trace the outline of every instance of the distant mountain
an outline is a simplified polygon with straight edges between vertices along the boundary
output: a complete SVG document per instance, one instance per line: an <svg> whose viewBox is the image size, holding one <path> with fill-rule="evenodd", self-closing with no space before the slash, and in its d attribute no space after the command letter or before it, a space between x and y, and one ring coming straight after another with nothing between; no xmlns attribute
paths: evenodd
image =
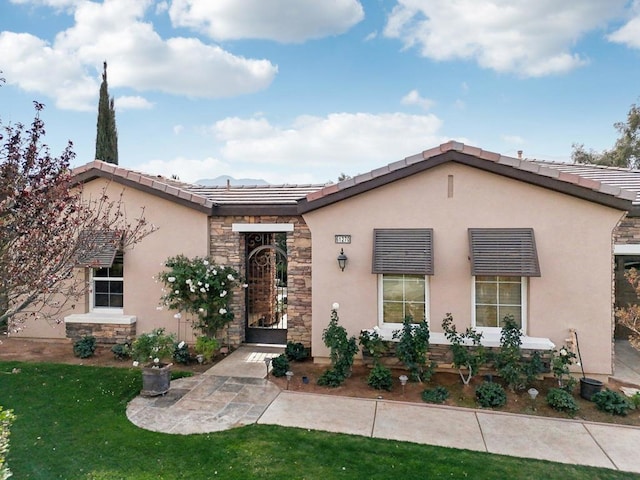
<svg viewBox="0 0 640 480"><path fill-rule="evenodd" d="M243 185L268 185L269 183L264 180L260 179L251 179L247 178L237 179L227 175L222 175L212 179L202 179L195 182L196 184L206 186L226 186L228 181L232 186Z"/></svg>

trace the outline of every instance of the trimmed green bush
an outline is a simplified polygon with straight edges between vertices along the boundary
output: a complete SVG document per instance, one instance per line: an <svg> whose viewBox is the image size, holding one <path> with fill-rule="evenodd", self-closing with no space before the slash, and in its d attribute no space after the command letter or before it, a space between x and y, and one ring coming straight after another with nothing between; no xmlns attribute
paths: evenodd
<svg viewBox="0 0 640 480"><path fill-rule="evenodd" d="M563 388L552 388L547 392L546 400L549 406L557 411L566 412L573 416L579 409L579 406L572 395L568 391Z"/></svg>
<svg viewBox="0 0 640 480"><path fill-rule="evenodd" d="M506 404L507 398L504 388L498 383L484 381L481 385L477 387L475 392L478 403L483 407L500 407Z"/></svg>
<svg viewBox="0 0 640 480"><path fill-rule="evenodd" d="M290 361L302 361L306 359L309 354L307 350L302 343L298 342L294 342L288 341L285 350L285 354Z"/></svg>
<svg viewBox="0 0 640 480"><path fill-rule="evenodd" d="M75 356L81 358L88 358L93 356L95 352L96 348L96 341L95 337L91 336L85 336L80 339L74 342L73 347L73 351Z"/></svg>
<svg viewBox="0 0 640 480"><path fill-rule="evenodd" d="M131 347L129 343L119 343L111 346L111 351L114 355L115 358L119 360L123 360L127 359L131 357Z"/></svg>
<svg viewBox="0 0 640 480"><path fill-rule="evenodd" d="M615 415L626 416L629 410L633 408L633 404L625 397L621 394L607 388L607 389L596 393L590 398L596 405L599 410Z"/></svg>
<svg viewBox="0 0 640 480"><path fill-rule="evenodd" d="M380 363L376 363L369 375L367 379L367 384L373 388L379 390L383 390L390 391L393 383L391 370Z"/></svg>
<svg viewBox="0 0 640 480"><path fill-rule="evenodd" d="M272 368L272 374L276 377L283 377L290 368L289 360L285 354L282 354L273 358L271 362Z"/></svg>
<svg viewBox="0 0 640 480"><path fill-rule="evenodd" d="M189 348L186 342L182 341L178 343L175 343L174 347L173 358L175 362L180 364L187 365L191 362L191 355L189 351Z"/></svg>
<svg viewBox="0 0 640 480"><path fill-rule="evenodd" d="M438 404L442 404L449 396L449 391L445 387L441 386L436 387L431 389L425 389L422 393L422 400L427 403Z"/></svg>

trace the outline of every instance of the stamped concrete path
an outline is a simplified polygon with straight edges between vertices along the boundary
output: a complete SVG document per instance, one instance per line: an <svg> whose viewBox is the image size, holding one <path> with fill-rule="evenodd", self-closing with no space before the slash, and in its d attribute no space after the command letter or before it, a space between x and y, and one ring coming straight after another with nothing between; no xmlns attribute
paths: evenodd
<svg viewBox="0 0 640 480"><path fill-rule="evenodd" d="M278 425L405 441L566 463L595 466L640 473L640 455L636 454L640 441L640 428L529 416L451 407L282 391L266 379L265 357L275 357L283 350L272 347L243 346L202 375L172 381L171 390L165 396L152 398L137 397L127 406L127 417L137 426L150 430L178 434L214 432L253 423Z"/></svg>

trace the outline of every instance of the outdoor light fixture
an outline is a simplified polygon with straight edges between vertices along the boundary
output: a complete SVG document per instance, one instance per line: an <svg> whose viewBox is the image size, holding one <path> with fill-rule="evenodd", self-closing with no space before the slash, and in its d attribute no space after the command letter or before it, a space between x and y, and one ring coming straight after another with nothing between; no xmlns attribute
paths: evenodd
<svg viewBox="0 0 640 480"><path fill-rule="evenodd" d="M405 375L401 375L400 377L399 375L400 384L401 382L403 396L404 396L405 390L405 386L408 380L408 377Z"/></svg>
<svg viewBox="0 0 640 480"><path fill-rule="evenodd" d="M341 248L340 253L337 258L338 265L342 272L343 271L344 271L346 264L347 260L347 256L344 253L343 248Z"/></svg>
<svg viewBox="0 0 640 480"><path fill-rule="evenodd" d="M288 371L284 374L286 375L287 383L287 390L289 390L289 387L290 381L294 374L292 371Z"/></svg>
<svg viewBox="0 0 640 480"><path fill-rule="evenodd" d="M272 359L271 357L266 357L264 360L264 361L266 368L266 377L268 378L269 373L269 369Z"/></svg>
<svg viewBox="0 0 640 480"><path fill-rule="evenodd" d="M529 396L531 400L531 407L534 412L536 410L535 403L536 397L538 396L539 392L538 390L534 388L530 388L528 391Z"/></svg>

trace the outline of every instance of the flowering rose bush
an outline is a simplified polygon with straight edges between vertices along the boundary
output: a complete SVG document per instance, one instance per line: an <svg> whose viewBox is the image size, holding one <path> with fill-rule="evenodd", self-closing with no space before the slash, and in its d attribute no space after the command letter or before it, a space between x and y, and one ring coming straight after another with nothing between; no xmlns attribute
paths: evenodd
<svg viewBox="0 0 640 480"><path fill-rule="evenodd" d="M164 328L157 328L148 333L144 333L138 336L131 346L131 355L134 360L134 366L141 364L145 366L157 367L159 368L166 365L167 359L171 358L173 354L175 346L175 336L172 334L166 334Z"/></svg>
<svg viewBox="0 0 640 480"><path fill-rule="evenodd" d="M161 298L162 303L170 309L179 311L174 317L180 318L183 312L191 314L193 321L193 327L205 335L214 338L218 330L232 321L234 317L230 307L233 289L239 284L238 272L231 267L216 265L201 257L190 259L183 255L179 255L168 259L165 263L168 270L160 273L158 277L164 284L164 294Z"/></svg>
<svg viewBox="0 0 640 480"><path fill-rule="evenodd" d="M566 390L570 393L578 381L570 374L570 366L574 364L577 357L568 347L564 346L558 350L553 352L551 362L551 369L554 376L557 379L559 388Z"/></svg>

